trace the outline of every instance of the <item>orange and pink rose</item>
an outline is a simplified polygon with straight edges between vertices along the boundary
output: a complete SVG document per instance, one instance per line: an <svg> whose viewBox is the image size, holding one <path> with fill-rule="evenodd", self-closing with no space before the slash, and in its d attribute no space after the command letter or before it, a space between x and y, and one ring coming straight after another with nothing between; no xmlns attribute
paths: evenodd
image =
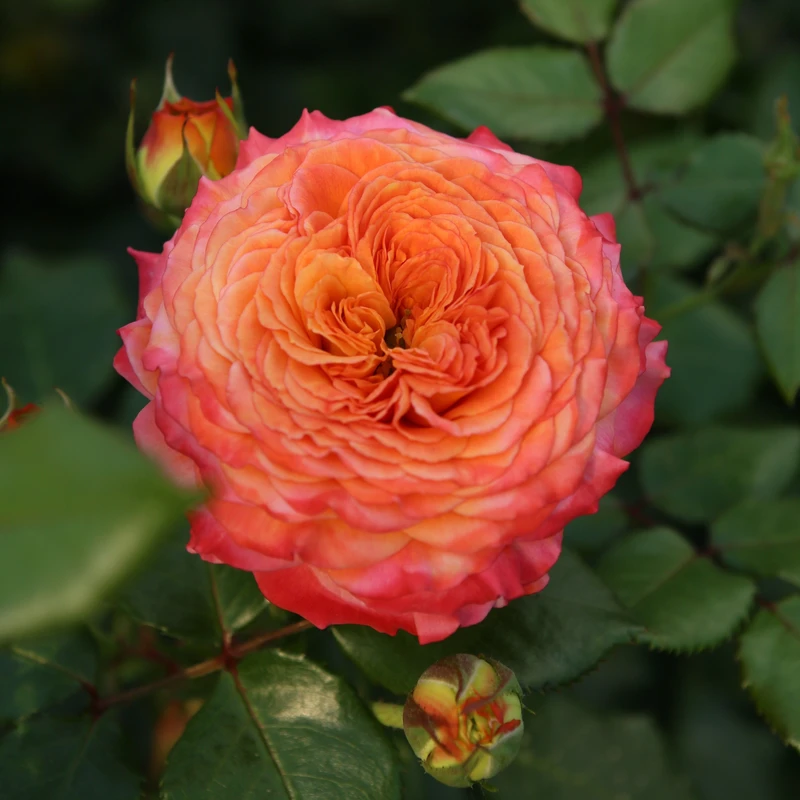
<svg viewBox="0 0 800 800"><path fill-rule="evenodd" d="M665 342L652 342L660 329L623 283L611 215L588 217L577 204L582 181L574 170L515 153L482 127L462 141L380 109L342 122L307 112L289 133L274 140L252 130L232 173L218 181L203 179L178 231L159 254L135 253L142 281L138 320L124 327L116 368L151 400L133 425L138 443L178 479L210 486L213 498L193 515L190 549L206 559L252 571L267 599L318 624L358 623L391 633L403 628L427 643L482 620L492 608L541 589L561 549L562 529L574 517L593 512L628 464L621 458L638 445L652 424L655 393L667 374Z"/></svg>

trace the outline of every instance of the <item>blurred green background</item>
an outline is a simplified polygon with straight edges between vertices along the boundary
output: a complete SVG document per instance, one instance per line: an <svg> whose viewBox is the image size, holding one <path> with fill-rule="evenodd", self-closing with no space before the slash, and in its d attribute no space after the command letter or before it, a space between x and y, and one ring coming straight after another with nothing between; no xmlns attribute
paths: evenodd
<svg viewBox="0 0 800 800"><path fill-rule="evenodd" d="M215 87L227 94L226 61L235 59L249 123L268 135L279 136L294 123L305 106L342 119L388 103L401 113L454 133L458 131L399 98L427 70L491 45L528 44L548 39L529 25L512 0L142 0L133 3L110 0L6 0L0 8L0 164L8 194L0 224L0 368L25 400L36 401L54 385L62 386L80 405L127 426L142 401L112 370L110 362L119 343L114 330L135 316L136 268L124 249L158 250L163 240L142 218L124 172L123 151L130 79L139 78L138 137L160 95L165 58L174 50L176 83L183 94L197 100L212 98ZM647 711L667 733L668 757L687 772L701 800L791 800L800 796L800 757L770 734L739 686L738 668L726 647L691 659L622 647L572 692L597 710ZM739 62L710 106L681 121L626 113L622 118L629 141L686 126L705 134L734 128L768 138L772 135L774 97L786 93L796 120L800 120L800 2L796 0L743 0L738 19ZM605 126L579 142L561 146L518 145L531 154L581 167L611 147ZM419 785L419 797L463 796L426 782ZM625 800L611 792L596 797ZM599 745L600 734L585 747Z"/></svg>

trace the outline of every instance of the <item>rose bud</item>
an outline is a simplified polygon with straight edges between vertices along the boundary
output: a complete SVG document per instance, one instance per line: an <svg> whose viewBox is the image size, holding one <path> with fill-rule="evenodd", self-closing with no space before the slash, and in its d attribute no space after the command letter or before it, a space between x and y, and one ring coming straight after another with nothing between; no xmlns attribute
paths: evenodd
<svg viewBox="0 0 800 800"><path fill-rule="evenodd" d="M174 84L172 73L172 55L167 61L162 97L138 149L134 145L135 81L131 87L131 106L126 139L126 164L133 187L149 208L154 210L156 220L175 229L196 192L199 179L203 176L216 180L230 173L235 166L240 140L247 134L233 61L229 62L228 71L232 86L232 96L224 98L217 91L216 100L197 102L181 96Z"/></svg>
<svg viewBox="0 0 800 800"><path fill-rule="evenodd" d="M624 460L652 426L656 391L668 374L665 342L654 340L660 329L624 283L613 219L608 213L590 217L579 206L581 179L575 170L516 153L484 128L458 140L381 108L341 122L308 112L287 135L273 139L251 130L232 173L216 182L203 179L179 229L160 253L134 253L141 274L138 319L120 330L124 346L115 360L116 369L150 400L133 424L136 442L178 480L211 488L211 499L191 514L190 550L207 560L251 571L269 601L317 625L362 624L393 635L400 628L428 643L480 622L494 609L542 589L561 550L563 529L573 518L592 513L629 464Z"/></svg>
<svg viewBox="0 0 800 800"><path fill-rule="evenodd" d="M40 410L36 404L30 403L18 408L16 406L17 401L16 394L11 387L7 384L5 380L0 380L7 396L7 408L4 414L0 418L0 431L11 430L18 428L26 418Z"/></svg>
<svg viewBox="0 0 800 800"><path fill-rule="evenodd" d="M196 698L185 700L172 698L159 714L154 727L151 746L150 763L150 775L157 780L164 771L169 754L184 732L188 723L191 719L203 705L203 700Z"/></svg>
<svg viewBox="0 0 800 800"><path fill-rule="evenodd" d="M424 672L404 706L403 725L407 739L427 772L442 783L455 787L467 787L476 782L490 778L510 764L519 752L523 730L520 686L513 672L502 664L471 655L459 654L442 659Z"/></svg>

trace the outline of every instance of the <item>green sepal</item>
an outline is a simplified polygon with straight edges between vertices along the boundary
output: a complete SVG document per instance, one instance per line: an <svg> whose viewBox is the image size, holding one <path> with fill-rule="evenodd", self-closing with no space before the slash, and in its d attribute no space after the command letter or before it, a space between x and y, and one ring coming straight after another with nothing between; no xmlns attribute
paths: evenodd
<svg viewBox="0 0 800 800"><path fill-rule="evenodd" d="M136 148L134 139L135 131L136 79L132 79L130 86L130 108L126 131L125 148L125 162L127 173L133 188L137 195L142 196L143 192L143 187L139 176L138 165L136 155Z"/></svg>
<svg viewBox="0 0 800 800"><path fill-rule="evenodd" d="M389 703L377 701L371 704L372 711L377 720L383 725L390 728L403 729L403 706L395 703Z"/></svg>
<svg viewBox="0 0 800 800"><path fill-rule="evenodd" d="M469 777L469 772L476 754L473 754L464 764L455 766L436 768L431 767L426 760L421 761L421 765L427 774L434 778L442 784L455 788L469 788L474 783Z"/></svg>
<svg viewBox="0 0 800 800"><path fill-rule="evenodd" d="M162 91L162 95L156 110L161 110L166 102L173 103L179 102L183 97L176 88L173 76L173 71L174 53L170 53L166 61L165 70L165 77Z"/></svg>
<svg viewBox="0 0 800 800"><path fill-rule="evenodd" d="M182 215L177 215L162 211L143 201L140 205L140 209L147 220L158 230L170 236L177 230L181 223Z"/></svg>
<svg viewBox="0 0 800 800"><path fill-rule="evenodd" d="M219 90L216 89L215 96L218 106L225 117L234 129L239 140L246 138L246 130L243 134L239 121L234 113L225 101Z"/></svg>
<svg viewBox="0 0 800 800"><path fill-rule="evenodd" d="M242 96L238 85L237 78L238 74L233 60L229 59L227 70L231 85L231 95L233 102L233 112L231 117L230 110L226 103L224 110L227 116L233 123L237 132L239 139L243 139L247 138L249 127L246 121Z"/></svg>
<svg viewBox="0 0 800 800"><path fill-rule="evenodd" d="M199 180L205 173L190 152L184 129L182 133L183 143L183 151L181 156L169 171L159 187L153 202L155 206L170 216L176 218L179 225L186 209L190 204L197 191Z"/></svg>

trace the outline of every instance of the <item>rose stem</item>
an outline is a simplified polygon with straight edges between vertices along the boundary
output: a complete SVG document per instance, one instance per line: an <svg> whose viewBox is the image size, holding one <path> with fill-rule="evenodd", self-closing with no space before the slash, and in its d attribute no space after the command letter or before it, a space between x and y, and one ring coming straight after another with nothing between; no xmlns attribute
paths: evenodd
<svg viewBox="0 0 800 800"><path fill-rule="evenodd" d="M98 715L113 706L138 699L160 689L181 681L199 678L231 667L231 661L236 661L266 645L293 634L298 633L313 627L307 620L302 620L274 631L265 632L239 644L229 646L227 652L190 666L158 680L96 700L93 705L93 712Z"/></svg>
<svg viewBox="0 0 800 800"><path fill-rule="evenodd" d="M624 106L624 100L614 93L607 79L596 42L589 42L586 46L593 71L604 95L603 103L606 115L622 170L627 189L628 198L635 201L641 197L641 191L637 184L622 129L619 110Z"/></svg>

